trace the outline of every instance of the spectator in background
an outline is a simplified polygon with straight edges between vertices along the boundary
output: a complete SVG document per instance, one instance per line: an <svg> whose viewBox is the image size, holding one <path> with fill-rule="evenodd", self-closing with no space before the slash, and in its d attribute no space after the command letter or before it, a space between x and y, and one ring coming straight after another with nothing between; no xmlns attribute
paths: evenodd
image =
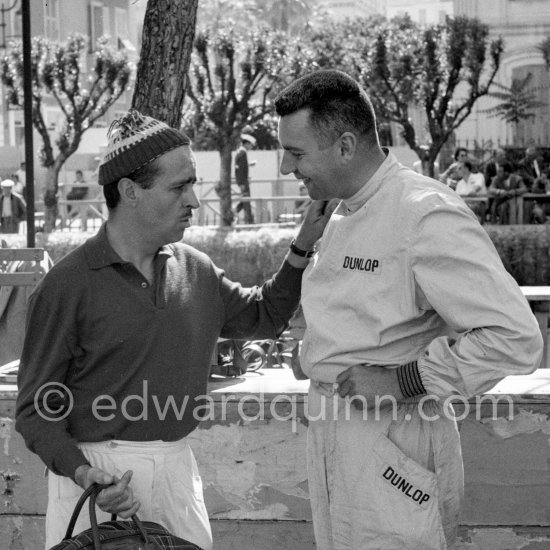
<svg viewBox="0 0 550 550"><path fill-rule="evenodd" d="M534 200L531 205L528 201L524 201L524 206L526 211L524 214L524 218L529 220L530 223L541 224L546 223L546 218L550 213L550 204L545 201ZM541 171L540 177L536 178L531 189L531 193L535 194L544 195L550 194L550 169Z"/></svg>
<svg viewBox="0 0 550 550"><path fill-rule="evenodd" d="M25 185L19 180L19 176L15 172L11 177L14 183L13 192L23 197L25 196Z"/></svg>
<svg viewBox="0 0 550 550"><path fill-rule="evenodd" d="M536 179L541 177L544 166L544 161L542 156L535 146L529 146L526 150L525 155L522 160L518 164L518 173L524 181L528 189L531 190L534 184Z"/></svg>
<svg viewBox="0 0 550 550"><path fill-rule="evenodd" d="M1 190L0 201L0 233L18 233L20 222L25 220L26 216L26 205L24 200L20 195L13 193L14 181L7 179L1 182L0 186Z"/></svg>
<svg viewBox="0 0 550 550"><path fill-rule="evenodd" d="M517 208L516 197L528 192L523 180L514 170L512 164L508 162L504 162L498 166L498 171L490 185L488 193L494 200L492 206L492 219L493 223L508 224L513 224L517 223Z"/></svg>
<svg viewBox="0 0 550 550"><path fill-rule="evenodd" d="M67 200L83 200L87 198L88 190L88 185L84 179L83 173L81 170L77 170L75 174L76 179L75 180L71 187L71 191L67 195Z"/></svg>
<svg viewBox="0 0 550 550"><path fill-rule="evenodd" d="M235 156L235 179L243 197L250 197L250 189L249 166L256 163L249 163L247 152L253 148L256 143L256 139L252 136L248 134L241 134L241 144ZM254 224L254 219L252 213L250 201L242 201L237 204L236 209L237 215L242 209L244 212L244 220L246 224Z"/></svg>
<svg viewBox="0 0 550 550"><path fill-rule="evenodd" d="M468 160L468 152L466 148L458 147L455 151L453 156L454 162L442 173L441 173L438 179L442 182L449 186L453 189L456 189L456 186L461 177L458 170L459 164L467 160Z"/></svg>
<svg viewBox="0 0 550 550"><path fill-rule="evenodd" d="M531 189L531 192L537 194L550 194L550 168L546 168L548 169L542 171L539 177L536 178Z"/></svg>
<svg viewBox="0 0 550 550"><path fill-rule="evenodd" d="M17 174L18 181L22 186L24 191L26 184L26 165L25 161L20 163L20 167L15 173L16 176ZM23 195L23 193L20 194Z"/></svg>
<svg viewBox="0 0 550 550"><path fill-rule="evenodd" d="M486 185L489 187L497 173L500 165L508 161L506 152L502 147L492 151L491 159L484 164L483 172ZM494 201L494 196L493 198L489 192L489 197L487 209L488 213L493 213L495 209L493 205Z"/></svg>
<svg viewBox="0 0 550 550"><path fill-rule="evenodd" d="M498 167L502 164L506 162L510 162L507 157L506 151L502 148L498 148L493 151L491 159L485 164L484 169L484 175L485 181L489 186L498 172Z"/></svg>
<svg viewBox="0 0 550 550"><path fill-rule="evenodd" d="M87 183L84 179L83 173L81 170L77 170L75 174L75 182L71 185L71 189L67 195L67 199L70 201L84 200L88 198L89 187ZM84 205L75 205L74 210L72 205L67 205L67 210L70 215L72 219L80 214L81 228L82 232L87 230L87 223L88 207L85 203Z"/></svg>
<svg viewBox="0 0 550 550"><path fill-rule="evenodd" d="M470 199L473 197L487 197L487 190L483 174L479 173L472 173L472 163L468 160L458 163L457 171L461 178L457 183L456 187L456 191L460 196L464 198L465 202L476 215L481 224L485 220L486 204L484 201L475 201Z"/></svg>
<svg viewBox="0 0 550 550"><path fill-rule="evenodd" d="M98 185L97 193L92 197L96 200L102 200L101 209L102 214L105 221L108 217L108 209L107 205L103 201L103 192L100 185ZM102 159L101 157L97 156L93 158L96 165L91 175L94 187L98 183L99 177L99 169Z"/></svg>

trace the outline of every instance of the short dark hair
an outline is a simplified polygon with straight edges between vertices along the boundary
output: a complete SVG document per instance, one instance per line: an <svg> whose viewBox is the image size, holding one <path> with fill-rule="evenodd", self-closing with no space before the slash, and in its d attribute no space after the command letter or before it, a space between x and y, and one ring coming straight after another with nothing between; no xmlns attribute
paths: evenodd
<svg viewBox="0 0 550 550"><path fill-rule="evenodd" d="M461 151L463 151L467 154L468 154L468 150L466 148L462 147L458 147L455 149L454 156L454 160L457 161L458 159L458 157Z"/></svg>
<svg viewBox="0 0 550 550"><path fill-rule="evenodd" d="M159 174L159 167L158 158L143 166L127 176L126 177L139 185L143 189L150 189L154 184L154 178ZM120 180L103 186L103 193L106 200L107 207L110 209L116 208L120 201L120 194L118 188L118 184Z"/></svg>
<svg viewBox="0 0 550 550"><path fill-rule="evenodd" d="M321 70L306 75L298 79L284 89L276 98L274 102L277 114L282 117L292 114L303 109L309 110L311 123L323 139L332 143L343 133L347 131L352 131L362 136L377 136L376 118L372 104L366 92L357 81L341 71L331 70Z"/></svg>
<svg viewBox="0 0 550 550"><path fill-rule="evenodd" d="M500 165L503 171L507 173L512 174L514 170L512 163L506 161L506 162L501 163Z"/></svg>
<svg viewBox="0 0 550 550"><path fill-rule="evenodd" d="M473 167L471 161L467 160L463 161L462 160L462 164L467 167L467 168L471 173L473 169Z"/></svg>

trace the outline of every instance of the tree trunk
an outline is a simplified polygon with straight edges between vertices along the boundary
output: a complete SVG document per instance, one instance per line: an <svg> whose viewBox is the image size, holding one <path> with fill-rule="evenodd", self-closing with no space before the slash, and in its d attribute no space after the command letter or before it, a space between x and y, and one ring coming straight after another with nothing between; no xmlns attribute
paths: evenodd
<svg viewBox="0 0 550 550"><path fill-rule="evenodd" d="M62 165L57 162L47 167L44 198L45 208L45 215L44 232L48 233L54 231L58 214L58 200L57 196L58 186L58 179L60 170Z"/></svg>
<svg viewBox="0 0 550 550"><path fill-rule="evenodd" d="M216 191L220 199L221 226L231 226L234 219L234 215L232 210L231 195L231 180L232 152L231 147L224 145L220 152L220 183L216 187Z"/></svg>
<svg viewBox="0 0 550 550"><path fill-rule="evenodd" d="M422 174L427 175L431 177L434 177L434 167L433 162L432 162L428 159L421 159L421 166Z"/></svg>
<svg viewBox="0 0 550 550"><path fill-rule="evenodd" d="M179 129L181 125L182 110L187 82L187 75L194 38L198 0L148 0L144 21L141 52L132 102L132 106L144 114L166 122L169 126Z"/></svg>

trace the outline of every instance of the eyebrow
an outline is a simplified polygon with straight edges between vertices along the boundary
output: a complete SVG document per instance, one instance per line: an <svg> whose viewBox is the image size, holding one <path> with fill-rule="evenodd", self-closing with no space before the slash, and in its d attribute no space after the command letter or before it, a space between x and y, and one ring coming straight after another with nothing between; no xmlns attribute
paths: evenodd
<svg viewBox="0 0 550 550"><path fill-rule="evenodd" d="M283 146L283 149L290 152L306 152L302 148L294 146L286 146L288 147Z"/></svg>
<svg viewBox="0 0 550 550"><path fill-rule="evenodd" d="M196 177L190 177L188 178L183 180L179 180L172 183L171 186L173 187L177 187L188 184L194 184L198 181Z"/></svg>

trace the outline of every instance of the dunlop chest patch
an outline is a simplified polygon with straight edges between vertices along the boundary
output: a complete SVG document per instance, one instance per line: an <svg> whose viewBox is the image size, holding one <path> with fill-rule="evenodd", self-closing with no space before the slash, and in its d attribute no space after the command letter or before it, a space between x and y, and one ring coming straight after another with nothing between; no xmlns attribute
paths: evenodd
<svg viewBox="0 0 550 550"><path fill-rule="evenodd" d="M379 274L381 270L381 260L373 258L355 257L345 255L343 261L342 268L346 270L374 274Z"/></svg>

